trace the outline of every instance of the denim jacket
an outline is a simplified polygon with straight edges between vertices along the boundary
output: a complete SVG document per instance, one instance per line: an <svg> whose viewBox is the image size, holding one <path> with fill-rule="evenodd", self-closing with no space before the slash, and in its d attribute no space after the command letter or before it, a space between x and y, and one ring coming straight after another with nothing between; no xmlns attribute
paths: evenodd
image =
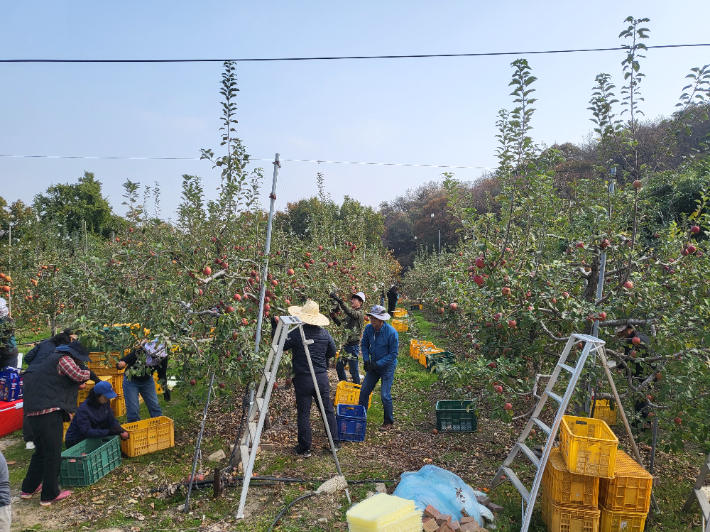
<svg viewBox="0 0 710 532"><path fill-rule="evenodd" d="M361 343L361 349L363 357L363 361L371 361L377 370L382 371L395 364L397 359L399 346L398 333L392 326L385 322L377 334L371 323L365 327Z"/></svg>

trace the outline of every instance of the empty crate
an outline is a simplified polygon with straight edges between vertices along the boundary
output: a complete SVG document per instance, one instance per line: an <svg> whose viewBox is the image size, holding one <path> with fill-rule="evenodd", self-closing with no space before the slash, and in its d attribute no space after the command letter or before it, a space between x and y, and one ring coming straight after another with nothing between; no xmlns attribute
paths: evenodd
<svg viewBox="0 0 710 532"><path fill-rule="evenodd" d="M436 405L437 431L465 432L475 432L477 429L477 420L475 412L475 405L474 401L439 400Z"/></svg>
<svg viewBox="0 0 710 532"><path fill-rule="evenodd" d="M337 409L336 421L338 428L338 434L340 441L362 442L365 438L367 419L367 414L365 408L359 405L338 404Z"/></svg>
<svg viewBox="0 0 710 532"><path fill-rule="evenodd" d="M553 448L550 454L543 476L543 486L552 503L560 505L597 507L599 498L599 478L570 473L567 467L563 456L559 448Z"/></svg>
<svg viewBox="0 0 710 532"><path fill-rule="evenodd" d="M571 416L564 416L561 424L560 437L560 447L568 468L571 473L607 478L613 478L618 440L606 423L596 419Z"/></svg>
<svg viewBox="0 0 710 532"><path fill-rule="evenodd" d="M60 478L62 486L87 486L93 484L121 464L121 455L118 435L104 438L93 438L85 440L65 451L61 455Z"/></svg>
<svg viewBox="0 0 710 532"><path fill-rule="evenodd" d="M122 424L123 428L129 433L129 440L121 440L121 451L129 457L133 457L143 455L174 446L174 424L172 420L164 416L153 418L132 423Z"/></svg>

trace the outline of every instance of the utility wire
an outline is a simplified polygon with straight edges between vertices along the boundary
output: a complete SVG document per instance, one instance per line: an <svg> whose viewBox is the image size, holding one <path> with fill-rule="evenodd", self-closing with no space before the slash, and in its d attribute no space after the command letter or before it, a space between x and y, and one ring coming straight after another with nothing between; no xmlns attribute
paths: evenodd
<svg viewBox="0 0 710 532"><path fill-rule="evenodd" d="M379 55L365 56L328 56L306 57L258 58L239 58L211 59L207 58L197 59L0 59L0 63L197 63L234 61L232 62L263 62L296 61L350 60L389 59L447 58L497 56L549 54L559 54L589 52L601 52L625 50L628 48L621 47L529 51L440 54ZM710 43L698 43L694 44L679 44L647 46L646 49L660 49L702 47L709 47Z"/></svg>
<svg viewBox="0 0 710 532"><path fill-rule="evenodd" d="M376 162L335 161L325 160L283 159L280 160L283 162L295 162L357 165L391 166L402 167L450 168L453 169L474 169L489 170L496 169L492 167L472 166L436 165L432 164L400 163ZM113 156L80 156L58 155L12 155L0 154L0 158L33 158L56 159L78 159L101 160L181 160L198 161L202 159L196 157L135 157ZM249 161L273 161L273 158L249 158Z"/></svg>

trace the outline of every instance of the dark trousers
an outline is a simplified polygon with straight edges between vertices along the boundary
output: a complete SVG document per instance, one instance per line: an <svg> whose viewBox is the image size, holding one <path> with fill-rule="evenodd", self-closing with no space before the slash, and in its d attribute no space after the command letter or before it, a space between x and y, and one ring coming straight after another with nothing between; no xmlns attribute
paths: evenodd
<svg viewBox="0 0 710 532"><path fill-rule="evenodd" d="M313 399L315 399L316 406L319 410L317 402L316 390L310 373L306 374L298 374L294 376L293 382L296 399L297 412L298 444L303 449L311 449L312 437L310 419L310 415ZM334 410L330 397L330 388L327 373L317 373L316 378L326 414L327 420L334 443L339 440Z"/></svg>
<svg viewBox="0 0 710 532"><path fill-rule="evenodd" d="M25 413L23 416L23 440L26 442L32 442L34 437L30 423L30 419Z"/></svg>
<svg viewBox="0 0 710 532"><path fill-rule="evenodd" d="M345 346L344 348L345 356L340 356L336 365L336 370L339 381L347 381L347 376L345 372L346 361L349 366L350 374L352 378L352 382L355 384L361 384L358 363L358 357L360 349L359 343L353 346Z"/></svg>
<svg viewBox="0 0 710 532"><path fill-rule="evenodd" d="M59 494L59 480L62 446L64 412L60 410L37 416L28 416L34 436L35 451L31 458L29 467L21 489L25 493L33 493L42 483L41 501L49 501L55 499Z"/></svg>
<svg viewBox="0 0 710 532"><path fill-rule="evenodd" d="M397 303L397 299L395 298L388 298L388 312L389 314L393 313L396 308Z"/></svg>

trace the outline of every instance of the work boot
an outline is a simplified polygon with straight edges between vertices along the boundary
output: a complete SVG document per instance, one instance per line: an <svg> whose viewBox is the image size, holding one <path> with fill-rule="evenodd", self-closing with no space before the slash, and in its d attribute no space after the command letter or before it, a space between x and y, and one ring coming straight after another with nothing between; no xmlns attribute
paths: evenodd
<svg viewBox="0 0 710 532"><path fill-rule="evenodd" d="M382 431L388 431L394 428L394 427L393 423L384 423L380 426L379 430Z"/></svg>
<svg viewBox="0 0 710 532"><path fill-rule="evenodd" d="M308 448L302 447L300 444L296 446L294 450L296 455L303 458L309 458L312 456L310 448Z"/></svg>

